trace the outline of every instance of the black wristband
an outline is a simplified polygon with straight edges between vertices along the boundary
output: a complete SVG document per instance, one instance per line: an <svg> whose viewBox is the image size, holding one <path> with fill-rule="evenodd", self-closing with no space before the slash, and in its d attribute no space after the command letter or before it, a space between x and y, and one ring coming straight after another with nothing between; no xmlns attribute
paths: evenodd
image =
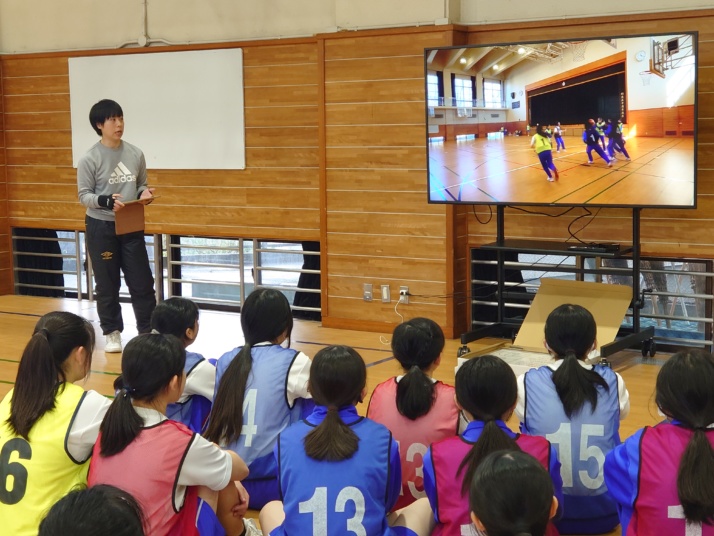
<svg viewBox="0 0 714 536"><path fill-rule="evenodd" d="M101 207L110 209L111 210L113 209L115 200L112 195L99 195L98 199L98 203Z"/></svg>

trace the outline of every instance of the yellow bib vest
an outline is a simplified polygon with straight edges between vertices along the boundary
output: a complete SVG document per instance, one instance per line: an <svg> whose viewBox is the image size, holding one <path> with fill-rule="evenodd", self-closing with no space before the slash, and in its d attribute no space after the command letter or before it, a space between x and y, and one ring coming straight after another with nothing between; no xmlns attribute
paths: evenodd
<svg viewBox="0 0 714 536"><path fill-rule="evenodd" d="M0 533L16 536L36 536L41 521L52 506L78 484L87 484L88 460L74 460L66 450L67 437L77 410L85 394L84 388L66 382L56 397L55 408L44 415L35 423L30 432L28 441L12 432L6 422L10 415L11 390L0 403Z"/></svg>
<svg viewBox="0 0 714 536"><path fill-rule="evenodd" d="M536 134L535 137L535 146L534 146L536 153L540 153L546 150L552 150L552 146L551 143L550 138Z"/></svg>

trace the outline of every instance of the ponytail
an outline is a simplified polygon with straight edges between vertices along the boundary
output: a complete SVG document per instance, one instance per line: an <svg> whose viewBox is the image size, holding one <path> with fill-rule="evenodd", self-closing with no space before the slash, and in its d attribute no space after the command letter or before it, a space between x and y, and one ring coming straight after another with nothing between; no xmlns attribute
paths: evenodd
<svg viewBox="0 0 714 536"><path fill-rule="evenodd" d="M359 438L351 428L341 420L338 409L351 406L360 400L366 384L366 369L363 359L353 348L339 345L324 348L317 352L311 364L309 386L316 405L327 407L327 413L323 421L304 438L304 448L307 456L318 461L339 461L351 458L358 449Z"/></svg>
<svg viewBox="0 0 714 536"><path fill-rule="evenodd" d="M399 413L411 420L415 420L429 412L435 400L435 394L434 384L430 377L425 374L418 365L413 365L397 384L396 399L397 408Z"/></svg>
<svg viewBox="0 0 714 536"><path fill-rule="evenodd" d="M123 386L116 394L114 400L108 409L100 428L100 455L105 458L122 452L128 445L134 441L141 431L143 424L143 420L136 412L131 402L131 395L135 390Z"/></svg>
<svg viewBox="0 0 714 536"><path fill-rule="evenodd" d="M396 403L398 412L411 420L415 420L429 412L434 403L436 395L434 384L431 379L424 371L433 366L440 356L445 344L443 332L438 324L432 320L427 318L417 317L398 325L393 332L392 343L392 351L406 373L398 383L396 397Z"/></svg>
<svg viewBox="0 0 714 536"><path fill-rule="evenodd" d="M580 305L564 304L554 309L546 320L544 331L547 347L563 362L553 374L552 379L568 419L581 412L586 402L590 402L591 410L595 411L598 399L597 385L608 391L609 387L605 379L593 370L582 367L578 361L585 359L595 344L597 331L595 319L589 311Z"/></svg>
<svg viewBox="0 0 714 536"><path fill-rule="evenodd" d="M304 438L304 448L307 456L318 461L339 461L351 458L358 449L359 438L350 427L345 424L340 418L337 407L328 408L326 418Z"/></svg>
<svg viewBox="0 0 714 536"><path fill-rule="evenodd" d="M293 320L289 302L285 296L277 290L262 287L254 290L246 299L241 308L240 322L245 340L244 345L226 369L220 380L204 436L210 441L223 445L235 442L240 438L243 424L243 403L252 366L252 349L256 344L266 342L276 343L284 334L289 346Z"/></svg>
<svg viewBox="0 0 714 536"><path fill-rule="evenodd" d="M457 473L459 475L466 469L461 490L463 495L467 494L472 478L481 461L489 454L498 450L520 451L516 442L501 429L496 421L501 419L514 408L517 398L517 384L514 372L508 364L496 356L486 355L469 360L460 367L456 375L455 390L458 404L476 420L484 422L484 427L479 437L459 466Z"/></svg>
<svg viewBox="0 0 714 536"><path fill-rule="evenodd" d="M14 434L27 439L34 424L44 415L55 407L56 396L64 386L66 380L63 368L64 363L76 348L81 347L86 350L86 373L91 367L91 358L94 346L94 329L87 320L75 314L64 311L56 311L44 315L36 324L34 333L24 350L19 364L10 404L10 415L6 422Z"/></svg>
<svg viewBox="0 0 714 536"><path fill-rule="evenodd" d="M697 428L687 446L680 461L677 479L677 493L684 512L685 517L688 523L700 523L710 525L714 524L714 452L703 428Z"/></svg>
<svg viewBox="0 0 714 536"><path fill-rule="evenodd" d="M243 423L243 401L245 396L248 379L252 368L252 346L246 343L226 369L224 374L221 378L217 392L214 399L208 424L204 434L207 440L222 445L230 444L238 440L241 434Z"/></svg>
<svg viewBox="0 0 714 536"><path fill-rule="evenodd" d="M136 439L143 427L144 421L135 410L131 400L138 400L146 404L151 403L167 388L174 377L183 378L186 352L182 342L176 336L157 334L144 334L131 339L123 351L121 366L122 374L115 382L114 386L118 391L100 426L100 456L107 457L120 453Z"/></svg>
<svg viewBox="0 0 714 536"><path fill-rule="evenodd" d="M493 418L485 422L485 425L477 441L462 461L457 471L458 476L466 468L462 483L461 491L463 495L467 495L473 476L482 460L490 453L503 450L510 451L519 451L521 450L513 438L509 437L498 425Z"/></svg>
<svg viewBox="0 0 714 536"><path fill-rule="evenodd" d="M598 397L597 385L603 387L605 391L609 391L609 386L605 379L592 369L587 369L581 366L575 353L572 349L568 349L559 368L553 372L552 379L566 415L570 419L581 411L586 402L589 402L593 413L597 407Z"/></svg>
<svg viewBox="0 0 714 536"><path fill-rule="evenodd" d="M714 423L714 359L710 353L702 349L689 349L675 353L661 368L656 381L656 403L665 414L694 432L680 460L677 478L677 493L688 523L714 524L714 453L707 435L714 433L714 429L707 427Z"/></svg>

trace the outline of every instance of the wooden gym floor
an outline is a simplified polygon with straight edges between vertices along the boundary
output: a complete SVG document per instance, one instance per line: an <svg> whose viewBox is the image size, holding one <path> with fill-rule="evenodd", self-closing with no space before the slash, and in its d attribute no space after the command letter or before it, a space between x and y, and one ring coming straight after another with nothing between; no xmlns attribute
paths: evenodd
<svg viewBox="0 0 714 536"><path fill-rule="evenodd" d="M632 160L627 162L621 154L609 169L606 162L593 151L593 165L587 165L586 145L576 136L564 136L566 150L553 153L554 162L560 173L558 182L548 182L537 155L530 147L531 138L526 136L509 136L499 139L478 139L429 144L430 200L452 202L563 204L668 205L692 206L694 198L694 158L692 138L631 137L625 147Z"/></svg>
<svg viewBox="0 0 714 536"><path fill-rule="evenodd" d="M0 360L0 398L11 389L15 379L19 359L39 317L52 310L66 310L84 316L95 326L97 342L93 357L92 371L84 386L108 396L113 395L112 382L120 370L120 354L104 354L104 343L94 302L62 299L6 295L0 297L0 347L4 348ZM292 338L292 347L312 356L322 347L332 344L344 344L352 346L361 354L368 366L368 389L370 393L378 383L401 372L390 351L390 335L325 328L318 322L296 320ZM621 435L623 439L641 427L659 422L654 401L655 379L664 356L643 360L639 352L625 351L615 355L612 360L613 368L623 376L630 394L632 408L629 417L621 423ZM191 350L202 354L207 358L216 358L243 342L238 313L201 311L199 335ZM435 372L436 378L453 384L457 350L460 345L459 340L447 340L440 367ZM126 328L122 338L125 345L136 334L131 307L127 304L122 304ZM472 351L483 350L487 351L502 341L491 339L468 344ZM368 399L357 408L363 415L366 410ZM516 431L519 423L512 419L508 424ZM608 536L621 535L619 528Z"/></svg>

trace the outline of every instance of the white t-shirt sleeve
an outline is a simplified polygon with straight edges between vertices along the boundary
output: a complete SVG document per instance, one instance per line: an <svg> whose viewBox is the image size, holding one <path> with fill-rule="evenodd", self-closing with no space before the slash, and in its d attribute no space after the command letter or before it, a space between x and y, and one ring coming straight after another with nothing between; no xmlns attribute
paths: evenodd
<svg viewBox="0 0 714 536"><path fill-rule="evenodd" d="M179 402L184 402L189 396L198 395L205 397L212 402L214 395L216 376L216 368L211 363L204 359L197 364L191 371L187 377L185 386Z"/></svg>
<svg viewBox="0 0 714 536"><path fill-rule="evenodd" d="M216 491L222 490L231 482L232 460L230 454L196 433L190 446L182 465L179 475L178 486L195 486L202 485Z"/></svg>
<svg viewBox="0 0 714 536"><path fill-rule="evenodd" d="M111 404L110 400L94 390L87 391L76 413L68 434L67 441L67 452L75 461L82 462L88 459L97 440L100 426L106 412Z"/></svg>
<svg viewBox="0 0 714 536"><path fill-rule="evenodd" d="M517 401L516 406L514 411L516 416L520 423L524 422L523 421L525 409L525 376L526 375L522 374L517 377Z"/></svg>
<svg viewBox="0 0 714 536"><path fill-rule="evenodd" d="M619 373L616 373L618 389L620 412L620 420L625 419L628 415L630 410L630 406L629 393L626 387L623 379Z"/></svg>
<svg viewBox="0 0 714 536"><path fill-rule="evenodd" d="M309 373L311 364L311 359L300 351L295 358L288 373L287 386L287 399L290 406L292 407L296 399L301 398L311 398L308 388Z"/></svg>

